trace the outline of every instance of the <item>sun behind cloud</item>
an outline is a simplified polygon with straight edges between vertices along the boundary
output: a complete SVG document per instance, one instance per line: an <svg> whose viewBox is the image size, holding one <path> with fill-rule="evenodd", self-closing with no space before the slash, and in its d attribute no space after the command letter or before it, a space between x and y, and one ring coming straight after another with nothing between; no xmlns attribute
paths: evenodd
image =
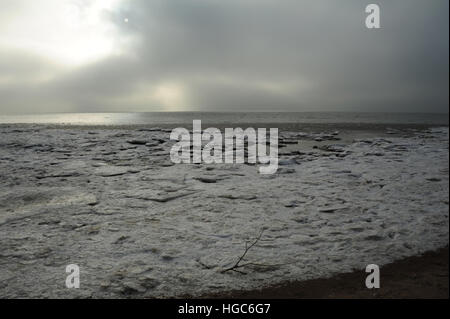
<svg viewBox="0 0 450 319"><path fill-rule="evenodd" d="M166 111L178 111L182 110L186 105L186 92L185 88L181 85L177 83L173 82L167 82L169 83L164 83L157 85L154 91L153 95L156 101L163 105Z"/></svg>
<svg viewBox="0 0 450 319"><path fill-rule="evenodd" d="M125 48L120 44L121 40L116 27L108 17L116 11L124 0L75 1L71 0L43 0L41 1L31 1L14 13L14 17L3 23L0 22L2 30L0 37L0 49L5 50L16 50L29 52L52 60L68 67L74 67L94 62L106 57L123 53Z"/></svg>

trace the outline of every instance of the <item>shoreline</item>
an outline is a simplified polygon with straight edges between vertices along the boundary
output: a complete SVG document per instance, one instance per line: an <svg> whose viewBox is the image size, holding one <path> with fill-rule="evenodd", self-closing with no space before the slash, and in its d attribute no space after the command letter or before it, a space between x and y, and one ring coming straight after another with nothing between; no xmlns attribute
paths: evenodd
<svg viewBox="0 0 450 319"><path fill-rule="evenodd" d="M367 274L364 269L351 272L334 275L328 278L320 278L303 281L288 282L253 290L234 290L222 293L210 294L200 296L199 299L337 299L439 299L449 299L449 246L433 251L429 251L419 255L409 257L381 266L380 271L381 285L380 289L367 289L364 284Z"/></svg>
<svg viewBox="0 0 450 319"><path fill-rule="evenodd" d="M234 290L238 292L253 291L262 286L310 278L321 278L360 269L371 263L380 265L448 245L448 128L418 132L387 132L388 138L363 132L353 135L346 131L334 134L286 132L280 134L280 141L286 145L280 153L280 171L268 177L259 175L252 165L200 164L176 165L169 160L170 143L166 130L100 130L52 129L40 127L3 128L4 138L0 148L2 173L0 219L2 250L0 261L5 270L0 275L0 296L12 298L168 298L187 295L202 296ZM264 227L264 236L246 257L245 275L222 272L241 256L246 243L252 241ZM64 266L74 263L81 267L83 290L66 290ZM277 299L292 291L289 287L275 292ZM310 145L312 150L291 149ZM28 282L34 282L32 289L25 289ZM350 296L357 297L351 287ZM382 286L385 272L382 268ZM309 295L295 298L313 298ZM264 298L272 297L268 291ZM355 283L364 284L359 278Z"/></svg>

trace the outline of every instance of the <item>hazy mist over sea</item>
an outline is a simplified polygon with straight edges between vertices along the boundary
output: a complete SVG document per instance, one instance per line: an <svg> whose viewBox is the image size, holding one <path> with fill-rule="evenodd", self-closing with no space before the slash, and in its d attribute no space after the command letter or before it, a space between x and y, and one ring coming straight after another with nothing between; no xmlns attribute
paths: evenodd
<svg viewBox="0 0 450 319"><path fill-rule="evenodd" d="M156 112L152 113L71 113L5 116L0 116L0 124L24 123L31 124L61 124L84 125L143 125L147 124L151 125L174 124L191 124L193 119L201 119L204 123L223 124L255 123L289 123L308 124L345 123L380 124L417 124L448 125L448 114L424 113L377 113L337 112L237 112L233 113L205 112Z"/></svg>

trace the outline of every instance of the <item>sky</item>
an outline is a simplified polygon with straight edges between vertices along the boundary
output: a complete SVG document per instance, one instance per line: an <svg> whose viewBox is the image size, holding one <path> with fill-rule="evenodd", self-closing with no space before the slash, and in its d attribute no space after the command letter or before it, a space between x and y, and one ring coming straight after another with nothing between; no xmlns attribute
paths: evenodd
<svg viewBox="0 0 450 319"><path fill-rule="evenodd" d="M175 0L0 0L0 114L29 114L55 112L141 112L164 111L278 111L449 112L449 0L443 0L367 0ZM381 29L367 29L365 7L373 2L380 6Z"/></svg>

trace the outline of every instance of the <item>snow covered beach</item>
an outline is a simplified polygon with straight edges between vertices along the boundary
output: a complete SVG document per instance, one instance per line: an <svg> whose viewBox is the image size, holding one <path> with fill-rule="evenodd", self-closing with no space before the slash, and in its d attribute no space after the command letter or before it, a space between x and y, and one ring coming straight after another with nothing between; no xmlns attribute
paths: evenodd
<svg viewBox="0 0 450 319"><path fill-rule="evenodd" d="M268 176L258 174L256 166L238 164L234 165L174 164L169 161L169 130L153 128L135 129L49 127L42 125L2 125L0 146L0 297L52 297L63 298L86 297L171 297L189 294L194 295L230 290L255 288L286 281L316 278L363 268L370 263L383 264L448 245L448 154L448 127L411 131L393 130L368 137L356 134L351 142L343 143L338 139L345 134L332 131L315 134L296 131L280 131L280 166L277 174ZM81 286L78 290L65 288L65 266L76 263L81 269ZM262 233L261 238L245 257L246 266L236 271L225 272L243 254L246 242L251 243ZM312 146L306 150L297 148L296 143Z"/></svg>

